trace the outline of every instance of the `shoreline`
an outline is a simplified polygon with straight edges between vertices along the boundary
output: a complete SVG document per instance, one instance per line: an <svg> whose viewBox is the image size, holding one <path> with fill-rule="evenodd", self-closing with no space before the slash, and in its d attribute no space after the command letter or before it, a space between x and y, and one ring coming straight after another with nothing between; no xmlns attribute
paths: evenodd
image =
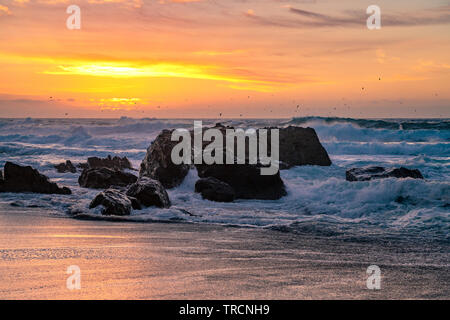
<svg viewBox="0 0 450 320"><path fill-rule="evenodd" d="M450 283L449 244L443 243L392 242L388 246L383 242L342 240L310 234L297 234L265 229L239 228L207 224L171 223L138 223L83 220L43 215L37 209L20 209L0 213L0 299L237 299L450 299L450 289L444 285ZM378 265L382 271L381 290L368 290L366 268L374 264ZM67 290L67 266L76 265L81 268L81 290Z"/></svg>

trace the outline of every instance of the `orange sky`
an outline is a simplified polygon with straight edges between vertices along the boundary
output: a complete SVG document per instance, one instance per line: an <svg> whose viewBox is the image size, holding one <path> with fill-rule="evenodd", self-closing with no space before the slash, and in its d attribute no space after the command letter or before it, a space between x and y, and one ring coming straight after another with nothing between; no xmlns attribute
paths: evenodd
<svg viewBox="0 0 450 320"><path fill-rule="evenodd" d="M358 1L339 0L100 0L0 0L0 117L112 117L125 116L135 117L216 118L221 112L223 117L286 117L312 115L366 117L450 117L450 2L438 0ZM371 31L366 28L366 8L373 3L379 5L382 11L382 29ZM81 7L81 30L66 29L67 8L71 3Z"/></svg>

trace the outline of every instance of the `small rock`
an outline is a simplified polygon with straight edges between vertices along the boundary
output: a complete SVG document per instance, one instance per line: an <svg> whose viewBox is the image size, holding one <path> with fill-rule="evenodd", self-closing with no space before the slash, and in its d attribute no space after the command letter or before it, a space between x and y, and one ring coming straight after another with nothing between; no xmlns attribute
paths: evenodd
<svg viewBox="0 0 450 320"><path fill-rule="evenodd" d="M129 187L126 193L127 196L136 198L141 204L147 207L156 206L162 208L167 208L171 205L168 194L163 186L159 181L155 180L145 177L143 177Z"/></svg>
<svg viewBox="0 0 450 320"><path fill-rule="evenodd" d="M127 157L123 157L123 158L116 156L112 158L109 154L108 157L104 158L92 157L88 158L87 163L88 167L91 168L107 168L116 170L133 169L130 162Z"/></svg>
<svg viewBox="0 0 450 320"><path fill-rule="evenodd" d="M106 189L112 186L127 186L137 181L137 177L132 174L114 170L106 168L102 168L92 169L84 169L78 180L80 187L99 189Z"/></svg>
<svg viewBox="0 0 450 320"><path fill-rule="evenodd" d="M57 170L58 173L65 173L67 172L76 173L76 168L69 159L65 163L61 163L57 165L54 166Z"/></svg>
<svg viewBox="0 0 450 320"><path fill-rule="evenodd" d="M395 177L396 178L405 178L424 179L420 171L416 169L413 170L402 167L401 168L387 169L383 167L373 166L374 167L354 168L346 171L346 180L351 182L358 181L368 181L374 179L379 179Z"/></svg>
<svg viewBox="0 0 450 320"><path fill-rule="evenodd" d="M204 178L197 181L195 185L195 191L201 193L203 198L213 201L220 202L233 202L235 198L235 193L232 187L226 183L219 180L213 177L207 177L209 178Z"/></svg>
<svg viewBox="0 0 450 320"><path fill-rule="evenodd" d="M90 204L89 208L94 208L100 205L103 206L102 211L101 210L102 215L107 215L126 216L131 214L132 202L128 197L119 191L114 189L109 189L100 193L94 198Z"/></svg>

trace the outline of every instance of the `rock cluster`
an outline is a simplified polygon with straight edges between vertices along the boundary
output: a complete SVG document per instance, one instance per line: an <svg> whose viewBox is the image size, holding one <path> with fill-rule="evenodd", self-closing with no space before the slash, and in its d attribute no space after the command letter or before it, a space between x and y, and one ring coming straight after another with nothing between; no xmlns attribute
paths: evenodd
<svg viewBox="0 0 450 320"><path fill-rule="evenodd" d="M141 164L139 177L123 170L132 170L131 162L125 157L88 158L87 163L77 165L83 169L78 181L80 186L85 188L104 189L91 201L89 208L101 207L101 214L123 216L130 215L133 209L138 211L143 207L169 208L171 204L166 188L173 188L181 184L190 170L195 168L200 178L195 185L195 191L201 194L204 199L219 202L232 202L236 199L278 200L287 194L284 183L279 171L273 175L261 175L261 164L227 164L215 164L177 165L172 162L171 153L178 141L171 141L172 130L163 130L149 147ZM313 128L290 127L280 128L279 151L281 169L287 169L296 166L310 165L331 166L331 161ZM7 161L4 168L4 172L0 171L0 192L23 192L71 194L71 190L57 185L31 167L23 167ZM366 181L391 177L424 179L420 171L403 168L366 167L349 169L346 173L346 180L351 181ZM68 160L54 167L61 173L69 172L76 173L76 167ZM223 132L232 128L217 124L214 128ZM211 142L203 142L203 149ZM248 149L245 153L248 160Z"/></svg>
<svg viewBox="0 0 450 320"><path fill-rule="evenodd" d="M206 191L201 192L203 197L211 200L218 201L233 199L260 199L273 200L278 199L286 195L284 184L279 173L271 176L261 176L260 171L261 165L245 164L224 165L216 164L208 165L203 164L195 166L200 178L212 178L217 179L208 181L208 188L204 188L206 181L199 182L199 187ZM280 157L281 169L285 169L300 165L313 165L328 166L332 164L326 151L321 144L314 129L290 126L286 128L279 128L280 138ZM171 140L172 130L163 130L148 149L140 169L140 177L149 177L159 181L167 188L173 188L181 184L192 166L184 164L177 165L172 162L171 153L174 146L179 143ZM219 129L223 134L225 140L225 130L234 128L216 124L215 129ZM204 149L210 142L203 142ZM228 185L218 184L217 180ZM248 158L248 150L246 150L246 158ZM193 136L193 130L190 135ZM233 192L234 196L230 197Z"/></svg>

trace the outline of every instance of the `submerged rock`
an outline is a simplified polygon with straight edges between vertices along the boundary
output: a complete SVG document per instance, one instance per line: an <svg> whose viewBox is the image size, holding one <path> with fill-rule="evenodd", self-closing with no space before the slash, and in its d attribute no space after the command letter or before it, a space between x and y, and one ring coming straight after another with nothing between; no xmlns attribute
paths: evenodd
<svg viewBox="0 0 450 320"><path fill-rule="evenodd" d="M60 163L60 164L53 166L56 168L57 172L62 173L68 173L66 172L76 173L77 169L76 168L72 163L70 160L66 160L66 162L64 163Z"/></svg>
<svg viewBox="0 0 450 320"><path fill-rule="evenodd" d="M101 205L103 207L101 211L102 215L107 215L126 216L131 214L132 202L126 195L122 193L118 190L113 189L109 189L100 193L94 198L90 204L89 208L94 208Z"/></svg>
<svg viewBox="0 0 450 320"><path fill-rule="evenodd" d="M66 195L71 194L71 190L66 187L59 187L55 182L50 182L48 177L39 173L38 170L34 169L30 166L22 166L9 162L5 162L3 179L0 180L0 192L12 192L19 193L26 192L48 194L64 194Z"/></svg>
<svg viewBox="0 0 450 320"><path fill-rule="evenodd" d="M114 170L106 168L99 168L95 169L92 168L83 170L78 180L80 187L99 189L104 189L108 188L112 186L127 186L137 181L137 177L132 174Z"/></svg>
<svg viewBox="0 0 450 320"><path fill-rule="evenodd" d="M260 175L260 166L246 164L242 165L238 164L232 165L220 165L214 164L212 165L197 165L198 174L200 178L205 178L212 177L226 183L234 189L236 199L250 199L273 200L279 199L287 194L282 180L279 171L274 175Z"/></svg>
<svg viewBox="0 0 450 320"><path fill-rule="evenodd" d="M405 178L424 179L420 171L416 169L408 169L403 167L399 168L389 169L382 167L372 166L374 167L354 168L346 171L346 180L351 182L358 181L368 181L374 179L391 178L389 177L401 178Z"/></svg>
<svg viewBox="0 0 450 320"><path fill-rule="evenodd" d="M171 157L171 153L174 146L179 143L176 141L171 141L171 137L173 130L163 130L158 136L148 149L146 155L141 164L140 173L140 177L148 177L160 181L165 188L173 188L181 184L188 173L191 166L185 164L177 165L172 162Z"/></svg>
<svg viewBox="0 0 450 320"><path fill-rule="evenodd" d="M213 177L207 177L209 178L204 178L197 181L195 185L195 191L201 193L202 197L209 200L219 202L233 202L235 198L235 192L231 186L224 182L217 179Z"/></svg>
<svg viewBox="0 0 450 320"><path fill-rule="evenodd" d="M136 182L131 185L126 192L127 196L135 198L139 201L139 203L147 207L156 206L162 208L169 208L171 204L167 193L163 185L159 181L146 177L142 177Z"/></svg>

